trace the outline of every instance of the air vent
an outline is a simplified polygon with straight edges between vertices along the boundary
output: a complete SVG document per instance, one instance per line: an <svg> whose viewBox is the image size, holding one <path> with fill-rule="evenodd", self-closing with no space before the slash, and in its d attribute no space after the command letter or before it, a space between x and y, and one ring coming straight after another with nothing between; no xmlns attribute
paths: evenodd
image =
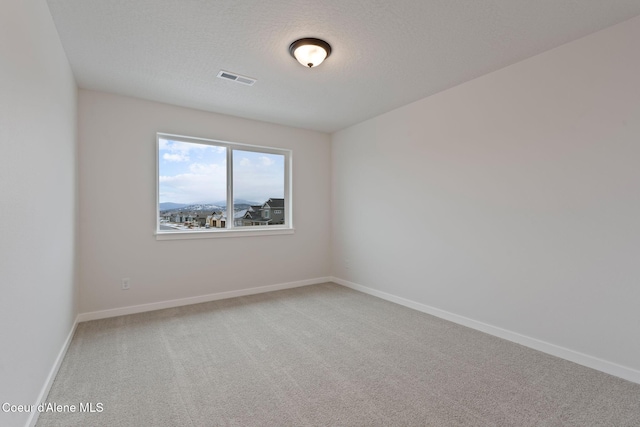
<svg viewBox="0 0 640 427"><path fill-rule="evenodd" d="M220 70L217 77L223 79L237 82L245 85L252 86L258 80L248 77L239 75L228 71Z"/></svg>

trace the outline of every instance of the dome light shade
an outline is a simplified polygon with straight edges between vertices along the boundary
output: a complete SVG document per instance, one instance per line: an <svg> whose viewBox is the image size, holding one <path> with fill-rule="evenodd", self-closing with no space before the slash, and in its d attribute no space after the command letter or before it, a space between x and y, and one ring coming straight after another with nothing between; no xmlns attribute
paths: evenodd
<svg viewBox="0 0 640 427"><path fill-rule="evenodd" d="M322 40L313 38L303 38L292 43L289 48L290 54L301 64L306 67L315 67L322 63L331 53L331 46L326 42Z"/></svg>

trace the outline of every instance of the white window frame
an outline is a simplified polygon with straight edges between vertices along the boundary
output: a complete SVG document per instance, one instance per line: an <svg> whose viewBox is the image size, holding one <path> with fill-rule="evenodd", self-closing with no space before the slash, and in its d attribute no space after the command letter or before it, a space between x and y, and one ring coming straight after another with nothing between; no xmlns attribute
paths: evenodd
<svg viewBox="0 0 640 427"><path fill-rule="evenodd" d="M292 179L292 150L204 138L186 136L158 132L156 136L155 144L156 150L156 199L155 214L156 220L155 235L157 240L171 240L255 236L285 234L293 234L295 230L293 226ZM226 228L210 228L205 230L191 231L184 230L176 231L160 231L159 192L160 187L159 183L160 163L159 143L160 139L226 147L227 162L226 169L227 189L226 193L227 207L227 215ZM249 151L270 154L284 155L284 197L285 223L281 225L255 226L235 226L235 221L233 209L233 150ZM230 222L228 218L234 218Z"/></svg>

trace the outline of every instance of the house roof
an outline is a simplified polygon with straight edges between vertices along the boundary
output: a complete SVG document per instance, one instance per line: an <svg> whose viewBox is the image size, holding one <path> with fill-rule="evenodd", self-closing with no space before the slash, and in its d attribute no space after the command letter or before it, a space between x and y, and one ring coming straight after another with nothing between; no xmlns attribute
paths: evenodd
<svg viewBox="0 0 640 427"><path fill-rule="evenodd" d="M244 216L245 219L250 219L253 221L267 223L271 221L271 219L267 219L263 218L262 217L260 212L253 212L247 211Z"/></svg>
<svg viewBox="0 0 640 427"><path fill-rule="evenodd" d="M284 199L278 198L271 198L265 202L265 205L269 204L269 207L274 208L284 208Z"/></svg>
<svg viewBox="0 0 640 427"><path fill-rule="evenodd" d="M247 209L245 209L235 212L234 213L234 219L236 219L243 218L248 211Z"/></svg>

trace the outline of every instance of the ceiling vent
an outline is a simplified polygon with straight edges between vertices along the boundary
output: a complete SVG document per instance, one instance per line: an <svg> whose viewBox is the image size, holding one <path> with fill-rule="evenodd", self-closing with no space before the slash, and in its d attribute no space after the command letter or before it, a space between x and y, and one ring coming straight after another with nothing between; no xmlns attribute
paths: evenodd
<svg viewBox="0 0 640 427"><path fill-rule="evenodd" d="M216 77L226 80L235 81L235 82L250 86L253 86L257 80L249 77L239 75L228 71L220 70Z"/></svg>

